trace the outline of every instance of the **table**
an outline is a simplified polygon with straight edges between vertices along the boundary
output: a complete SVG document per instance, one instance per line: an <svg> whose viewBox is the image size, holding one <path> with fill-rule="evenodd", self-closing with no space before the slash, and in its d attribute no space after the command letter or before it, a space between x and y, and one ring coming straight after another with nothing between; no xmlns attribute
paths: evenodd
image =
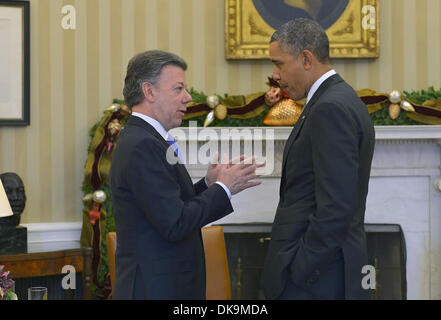
<svg viewBox="0 0 441 320"><path fill-rule="evenodd" d="M0 255L0 264L5 265L5 270L9 270L14 279L20 278L39 277L58 275L62 274L62 268L67 265L72 265L75 269L76 273L82 273L83 277L83 297L87 300L91 300L91 290L90 290L92 275L92 249L80 247L79 242L73 245L71 244L65 246L61 243L50 243L41 245L34 247L28 247L28 253L18 254L6 254ZM68 296L72 297L72 293L67 290Z"/></svg>

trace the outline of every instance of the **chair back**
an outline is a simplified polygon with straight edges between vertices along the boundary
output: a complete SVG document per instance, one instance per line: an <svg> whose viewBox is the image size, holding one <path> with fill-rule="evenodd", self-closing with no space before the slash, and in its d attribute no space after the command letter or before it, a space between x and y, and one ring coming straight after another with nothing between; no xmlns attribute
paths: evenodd
<svg viewBox="0 0 441 320"><path fill-rule="evenodd" d="M206 270L206 300L231 300L231 287L229 270L224 235L223 230L221 226L211 226L201 228L205 254Z"/></svg>
<svg viewBox="0 0 441 320"><path fill-rule="evenodd" d="M109 232L108 231L106 240L108 253L108 262L110 274L112 290L112 297L113 295L113 290L115 278L115 256L117 243L116 236L116 232Z"/></svg>
<svg viewBox="0 0 441 320"><path fill-rule="evenodd" d="M205 254L206 270L206 300L231 300L231 285L223 230L221 226L210 226L201 228ZM116 232L108 232L106 240L108 253L108 260L112 289L112 297L115 277L115 255L117 243L116 238Z"/></svg>

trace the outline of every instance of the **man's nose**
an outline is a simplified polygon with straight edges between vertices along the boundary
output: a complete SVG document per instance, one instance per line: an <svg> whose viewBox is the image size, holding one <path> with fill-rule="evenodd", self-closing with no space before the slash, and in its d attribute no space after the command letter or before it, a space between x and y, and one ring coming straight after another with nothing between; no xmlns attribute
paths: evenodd
<svg viewBox="0 0 441 320"><path fill-rule="evenodd" d="M185 104L190 103L192 101L192 97L186 89L185 92L186 94L184 98L185 100L184 99Z"/></svg>

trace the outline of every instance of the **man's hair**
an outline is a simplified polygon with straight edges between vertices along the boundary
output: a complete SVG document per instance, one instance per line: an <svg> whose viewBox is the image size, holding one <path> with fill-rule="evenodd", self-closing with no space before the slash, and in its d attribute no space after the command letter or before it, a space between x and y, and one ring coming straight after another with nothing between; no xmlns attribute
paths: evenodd
<svg viewBox="0 0 441 320"><path fill-rule="evenodd" d="M303 18L297 18L282 25L279 29L275 31L271 38L270 43L277 41L279 41L281 49L288 52L297 57L302 51L307 50L313 53L321 63L329 63L329 40L323 28L316 22L312 20Z"/></svg>
<svg viewBox="0 0 441 320"><path fill-rule="evenodd" d="M145 98L142 89L143 83L148 82L154 85L156 84L161 73L164 67L171 65L179 67L185 71L187 69L187 65L185 61L175 54L158 50L151 50L138 54L131 59L128 64L123 93L125 101L129 109L131 110L133 106L140 104Z"/></svg>

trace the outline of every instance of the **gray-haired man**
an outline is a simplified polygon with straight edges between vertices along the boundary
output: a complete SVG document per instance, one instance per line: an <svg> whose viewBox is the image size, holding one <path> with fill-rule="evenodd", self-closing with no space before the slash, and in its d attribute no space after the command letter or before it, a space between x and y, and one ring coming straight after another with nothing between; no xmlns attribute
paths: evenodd
<svg viewBox="0 0 441 320"><path fill-rule="evenodd" d="M246 159L237 164L214 164L209 167L205 178L194 184L183 164L167 161L167 152L170 146L174 149L176 157L180 155L173 137L168 134L169 130L180 125L191 97L186 90L185 72L187 65L181 58L173 54L157 50L144 52L132 58L129 63L125 80L124 96L128 106L133 112L119 138L112 162L110 179L117 237L115 284L113 289L115 299L205 299L205 259L200 228L234 211L230 202L230 196L257 184L255 170L259 166L254 163L244 164Z"/></svg>

